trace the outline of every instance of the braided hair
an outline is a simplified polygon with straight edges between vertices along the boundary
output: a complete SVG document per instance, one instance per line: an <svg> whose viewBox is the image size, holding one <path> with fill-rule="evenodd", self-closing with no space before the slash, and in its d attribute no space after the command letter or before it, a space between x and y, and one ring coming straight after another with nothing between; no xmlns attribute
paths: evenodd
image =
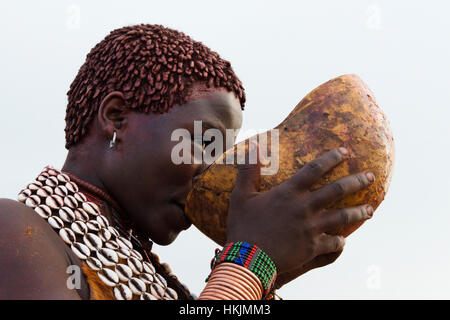
<svg viewBox="0 0 450 320"><path fill-rule="evenodd" d="M114 30L92 49L87 56L85 62L81 67L68 92L68 102L65 119L66 123L65 132L67 149L81 140L86 134L89 126L96 114L103 99L112 91L121 91L124 95L125 102L128 107L138 112L166 113L173 105L180 105L186 103L190 88L194 82L205 84L209 88L224 88L238 98L243 110L245 102L244 88L231 67L230 63L200 42L195 41L183 33L160 25L140 24L141 25L127 26Z"/></svg>

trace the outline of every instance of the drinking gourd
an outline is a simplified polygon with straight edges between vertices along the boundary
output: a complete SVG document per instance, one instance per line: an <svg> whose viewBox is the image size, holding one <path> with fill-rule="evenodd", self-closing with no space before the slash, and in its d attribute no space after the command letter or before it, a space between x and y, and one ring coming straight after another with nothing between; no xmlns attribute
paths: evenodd
<svg viewBox="0 0 450 320"><path fill-rule="evenodd" d="M329 150L343 146L349 150L350 158L340 164L328 173L317 183L310 188L311 192L343 176L369 170L375 174L376 180L369 188L348 196L333 204L330 208L342 208L368 203L376 210L385 197L390 183L394 160L394 143L389 122L372 93L363 81L357 75L343 75L321 85L307 95L277 127L279 135L279 168L275 174L261 176L260 191L265 191L283 182L299 170L307 163ZM227 153L237 153L239 143L226 152L201 175L188 195L185 210L187 215L198 229L218 244L224 245L226 238L227 213L232 190L236 182L237 172L236 164L222 164ZM342 235L347 236L357 229L361 224L355 224L337 231ZM271 150L270 135L267 140L268 149ZM247 151L249 138L239 144L246 144Z"/></svg>

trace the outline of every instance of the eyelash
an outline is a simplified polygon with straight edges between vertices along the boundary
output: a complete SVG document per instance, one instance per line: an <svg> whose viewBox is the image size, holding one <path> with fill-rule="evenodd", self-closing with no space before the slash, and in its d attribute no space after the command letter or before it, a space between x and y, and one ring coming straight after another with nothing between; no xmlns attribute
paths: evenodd
<svg viewBox="0 0 450 320"><path fill-rule="evenodd" d="M202 151L204 151L206 147L207 146L211 143L213 142L211 141L206 141L208 142L203 141L202 146ZM194 144L195 142L195 140L193 134L191 134L191 140Z"/></svg>

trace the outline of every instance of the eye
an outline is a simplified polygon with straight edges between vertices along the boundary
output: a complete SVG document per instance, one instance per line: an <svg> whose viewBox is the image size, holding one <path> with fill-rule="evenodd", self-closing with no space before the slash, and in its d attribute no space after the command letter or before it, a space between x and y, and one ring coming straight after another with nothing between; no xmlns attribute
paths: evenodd
<svg viewBox="0 0 450 320"><path fill-rule="evenodd" d="M191 140L195 148L201 148L202 152L203 153L204 153L206 146L210 143L208 142L200 141L196 140L193 133L191 133Z"/></svg>
<svg viewBox="0 0 450 320"><path fill-rule="evenodd" d="M204 152L206 147L212 143L214 141L203 141L203 138L202 140L201 142L196 140L193 133L191 131L191 140L194 145L202 148L202 152ZM203 137L203 133L202 132L202 137Z"/></svg>
<svg viewBox="0 0 450 320"><path fill-rule="evenodd" d="M203 141L202 148L203 146L203 150L204 149L213 142L211 141Z"/></svg>

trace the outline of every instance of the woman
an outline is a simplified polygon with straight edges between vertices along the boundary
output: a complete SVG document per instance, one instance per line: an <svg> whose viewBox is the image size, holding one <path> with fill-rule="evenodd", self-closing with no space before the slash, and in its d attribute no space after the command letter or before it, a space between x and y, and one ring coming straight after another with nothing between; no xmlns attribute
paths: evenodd
<svg viewBox="0 0 450 320"><path fill-rule="evenodd" d="M178 128L186 129L193 135L194 121L202 121L203 129L216 128L225 134L226 129L238 130L241 126L245 97L243 88L228 62L202 44L179 32L157 25L136 25L115 30L92 49L69 90L65 132L68 155L61 171L48 167L19 194L19 202L4 199L0 201L1 224L0 229L0 299L193 299L188 291L150 249L152 243L168 245L191 224L184 214L185 199L195 180L206 169L206 163L175 165L170 156L176 142L171 141L171 133ZM227 232L227 246L215 256L212 273L199 299L268 299L273 297L274 290L309 270L332 263L342 252L345 242L343 237L328 235L337 228L369 219L374 210L367 205L339 210L323 210L333 201L367 187L375 178L372 173L360 173L342 178L314 192L309 192L308 187L346 158L348 152L344 147L331 151L307 164L289 180L265 193L258 193L259 164L238 165L239 174L230 205ZM79 279L68 274L69 270L82 270ZM193 141L194 148L205 148Z"/></svg>

